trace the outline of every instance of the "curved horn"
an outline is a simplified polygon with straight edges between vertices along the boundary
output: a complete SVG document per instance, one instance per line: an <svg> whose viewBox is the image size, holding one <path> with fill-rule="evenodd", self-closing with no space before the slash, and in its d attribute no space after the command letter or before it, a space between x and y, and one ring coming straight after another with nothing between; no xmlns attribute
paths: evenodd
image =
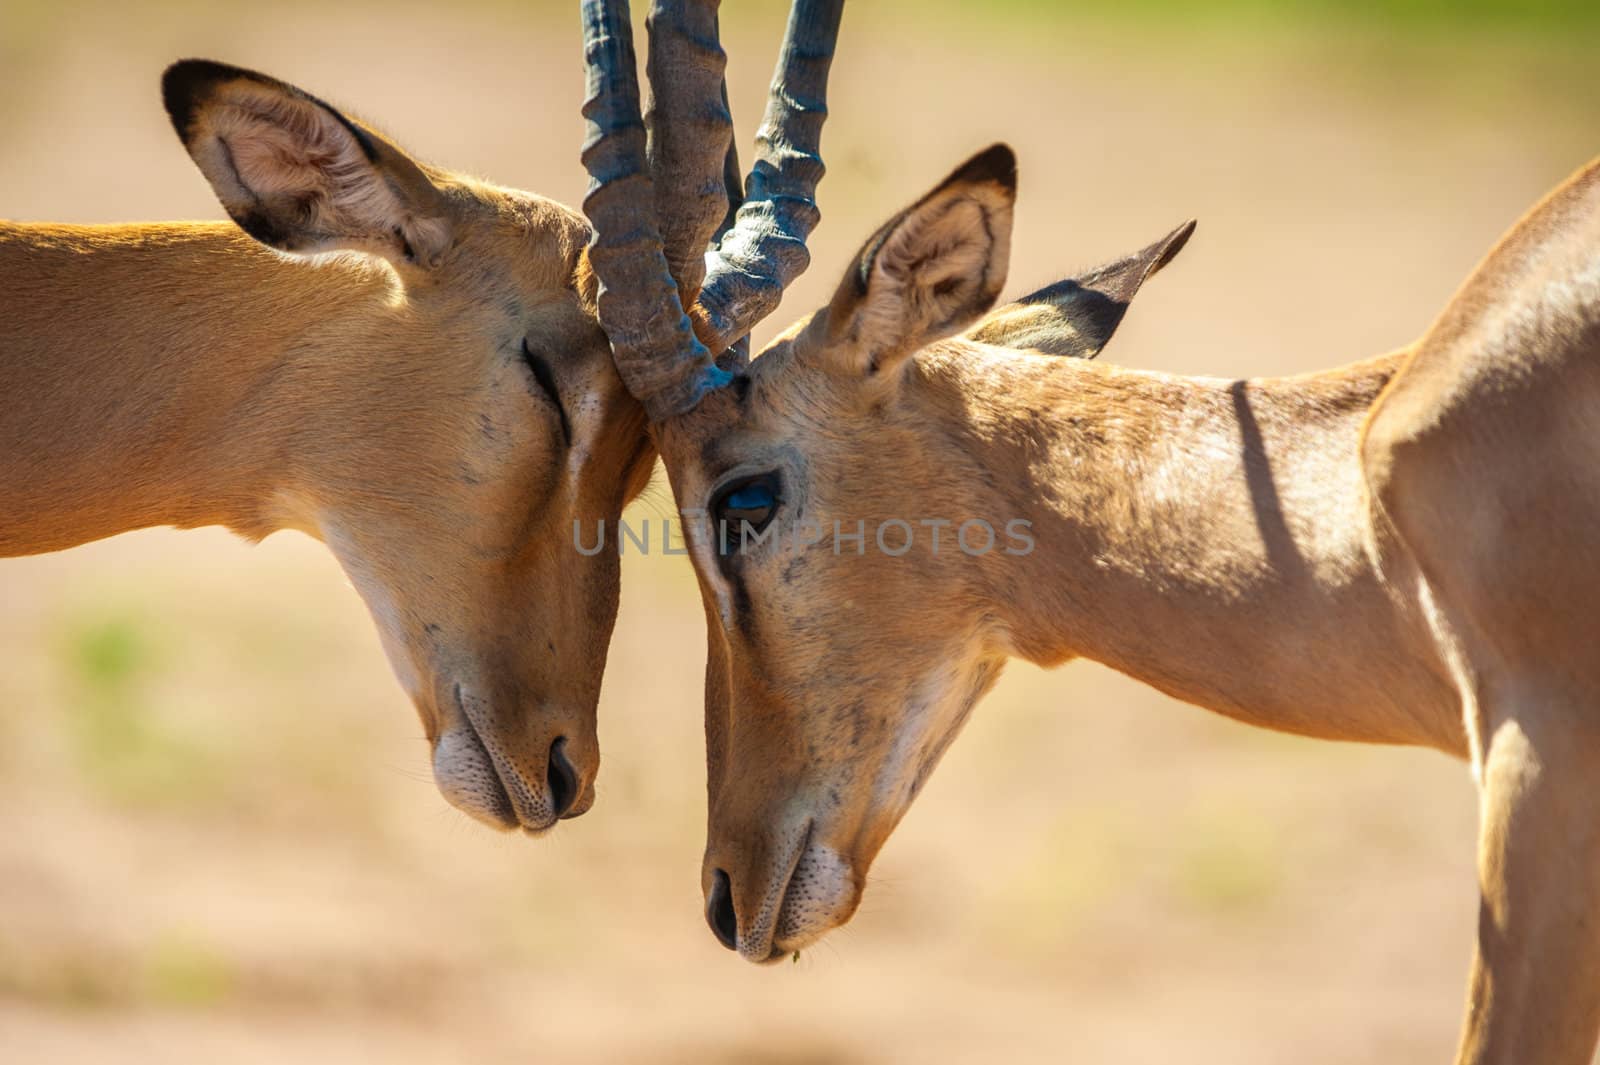
<svg viewBox="0 0 1600 1065"><path fill-rule="evenodd" d="M810 265L805 240L819 219L814 191L825 170L820 155L820 134L826 115L826 86L843 8L843 0L796 0L792 9L757 143L756 157L734 225L714 253L694 311L696 332L714 354L720 354L778 306L785 288Z"/></svg>
<svg viewBox="0 0 1600 1065"><path fill-rule="evenodd" d="M592 179L583 207L594 229L587 255L599 282L598 311L622 379L653 421L668 418L693 408L705 394L730 380L693 333L669 266L655 215L656 194L646 162L646 134L640 111L636 60L627 0L584 0L582 7L587 84L583 114L589 127L581 158Z"/></svg>
<svg viewBox="0 0 1600 1065"><path fill-rule="evenodd" d="M651 99L645 115L650 171L655 183L655 207L669 269L676 280L681 301L691 304L705 276L707 247L730 211L723 166L732 149L732 126L724 77L727 57L719 42L718 11L720 0L655 0L647 21L649 35L647 75Z"/></svg>

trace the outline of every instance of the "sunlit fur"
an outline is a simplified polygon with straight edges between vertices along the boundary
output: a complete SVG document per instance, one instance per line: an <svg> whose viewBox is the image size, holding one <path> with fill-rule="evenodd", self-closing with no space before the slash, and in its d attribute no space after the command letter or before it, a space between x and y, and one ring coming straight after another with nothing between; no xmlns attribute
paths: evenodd
<svg viewBox="0 0 1600 1065"><path fill-rule="evenodd" d="M852 285L877 243L870 241L831 306L789 331L752 362L748 384L655 431L686 522L732 477L777 470L783 485L779 522L867 523L869 550L764 546L721 560L703 536L691 550L707 605L710 651L706 686L710 809L705 871L729 875L741 954L760 962L805 946L855 912L872 860L979 698L1012 656L1051 666L1079 656L1101 661L1181 699L1260 726L1327 738L1430 746L1470 760L1483 788L1482 919L1461 1062L1587 1062L1600 1020L1600 931L1591 916L1600 885L1600 816L1585 796L1600 765L1600 622L1600 250L1600 168L1591 166L1523 220L1414 347L1323 373L1250 381L1170 376L1003 346L1031 342L1049 315L970 303L962 320L932 330L903 290ZM1027 519L1037 549L1027 555L932 553L926 536L903 558L873 550L871 529L891 518ZM944 185L933 199L994 197L995 186L979 181ZM920 258L968 243L947 239L909 259L925 277L939 274Z"/></svg>
<svg viewBox="0 0 1600 1065"><path fill-rule="evenodd" d="M290 527L325 541L371 610L396 673L418 707L442 793L461 809L496 827L542 830L554 823L547 755L558 736L578 777L575 813L588 808L598 765L595 708L620 587L615 551L584 558L573 548L573 520L614 522L627 498L641 491L653 460L640 409L621 387L596 321L582 252L589 230L577 213L538 197L418 165L366 128L378 160L357 150L343 118L288 85L206 64L195 81L190 146L230 211L276 211L264 233L315 257L267 249L229 224L193 223L87 226L0 223L0 524L0 556L52 551L141 527L223 525L253 540ZM572 436L522 355L524 341L552 367ZM206 139L224 130L228 153Z"/></svg>

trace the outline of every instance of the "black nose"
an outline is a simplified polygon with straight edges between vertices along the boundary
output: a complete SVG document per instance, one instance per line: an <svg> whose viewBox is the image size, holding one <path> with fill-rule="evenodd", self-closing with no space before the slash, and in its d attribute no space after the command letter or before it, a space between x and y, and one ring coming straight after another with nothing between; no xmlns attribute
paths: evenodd
<svg viewBox="0 0 1600 1065"><path fill-rule="evenodd" d="M717 869L713 871L713 883L706 909L706 918L712 930L722 945L731 950L737 950L737 921L732 899L730 879L724 871Z"/></svg>
<svg viewBox="0 0 1600 1065"><path fill-rule="evenodd" d="M547 782L555 815L559 818L567 817L578 797L578 775L565 755L566 738L560 737L555 740L549 752L547 771Z"/></svg>

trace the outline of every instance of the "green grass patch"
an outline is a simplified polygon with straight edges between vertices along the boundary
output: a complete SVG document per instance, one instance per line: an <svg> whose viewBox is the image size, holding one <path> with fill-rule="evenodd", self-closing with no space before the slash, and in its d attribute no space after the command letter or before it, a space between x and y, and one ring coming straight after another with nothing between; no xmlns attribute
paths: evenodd
<svg viewBox="0 0 1600 1065"><path fill-rule="evenodd" d="M144 960L143 973L143 998L164 1005L195 1007L212 1005L225 999L232 993L236 983L234 967L222 953L192 935L172 933L162 938L152 945Z"/></svg>
<svg viewBox="0 0 1600 1065"><path fill-rule="evenodd" d="M993 915L989 930L1019 954L1049 956L1061 950L1130 881L1136 864L1128 846L1129 838L1123 818L1114 808L1078 808L1063 814L1039 839L1035 847L1021 865L998 881L998 896L981 911Z"/></svg>
<svg viewBox="0 0 1600 1065"><path fill-rule="evenodd" d="M1293 91L1330 90L1391 106L1403 104L1434 111L1477 114L1495 121L1526 120L1531 112L1542 122L1588 124L1600 109L1600 80L1593 77L1595 48L1600 45L1600 4L1573 0L1537 0L1524 4L1495 0L1376 0L1354 3L1314 0L1134 0L1113 5L1067 0L1001 0L977 6L957 0L893 0L851 15L860 34L886 40L910 29L956 41L979 57L1012 56L1019 63L1057 62L1080 76L1107 77L1157 70L1185 71L1221 86L1259 83ZM1016 106L1003 84L973 87L992 94L997 108Z"/></svg>
<svg viewBox="0 0 1600 1065"><path fill-rule="evenodd" d="M136 612L115 609L87 611L71 618L63 627L59 656L66 683L66 731L80 769L100 793L117 802L153 805L188 805L208 798L215 790L213 752L206 751L196 738L164 720L149 692L166 672L168 659L152 625Z"/></svg>
<svg viewBox="0 0 1600 1065"><path fill-rule="evenodd" d="M35 1001L71 1009L97 1010L148 1004L198 1009L219 1003L234 994L239 982L237 967L225 954L192 933L170 931L136 953L90 943L57 944L29 949L13 943L0 957L0 996Z"/></svg>
<svg viewBox="0 0 1600 1065"><path fill-rule="evenodd" d="M1281 885L1282 850L1268 825L1241 810L1220 810L1197 815L1185 826L1172 873L1171 888L1181 904L1211 915L1253 915L1275 897Z"/></svg>
<svg viewBox="0 0 1600 1065"><path fill-rule="evenodd" d="M991 0L980 7L984 18L1000 24L1089 19L1102 22L1149 23L1190 26L1228 26L1244 29L1265 27L1311 29L1339 27L1413 34L1468 31L1509 31L1542 36L1557 36L1577 31L1600 32L1600 6L1589 0L1126 0L1114 5L1084 0ZM965 7L970 11L978 9L954 0L941 0L937 8Z"/></svg>
<svg viewBox="0 0 1600 1065"><path fill-rule="evenodd" d="M126 1002L129 997L126 967L113 958L76 949L30 950L13 943L0 953L0 997L41 1002L62 1008L87 1010L108 1008Z"/></svg>

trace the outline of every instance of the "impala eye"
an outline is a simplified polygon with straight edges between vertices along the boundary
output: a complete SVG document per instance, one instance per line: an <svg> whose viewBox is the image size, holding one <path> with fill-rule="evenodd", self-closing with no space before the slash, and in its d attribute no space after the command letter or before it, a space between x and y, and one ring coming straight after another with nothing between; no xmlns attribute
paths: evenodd
<svg viewBox="0 0 1600 1065"><path fill-rule="evenodd" d="M712 510L717 526L716 533L723 553L737 552L744 536L760 534L771 521L779 505L777 477L769 474L746 479L728 486L716 498Z"/></svg>

